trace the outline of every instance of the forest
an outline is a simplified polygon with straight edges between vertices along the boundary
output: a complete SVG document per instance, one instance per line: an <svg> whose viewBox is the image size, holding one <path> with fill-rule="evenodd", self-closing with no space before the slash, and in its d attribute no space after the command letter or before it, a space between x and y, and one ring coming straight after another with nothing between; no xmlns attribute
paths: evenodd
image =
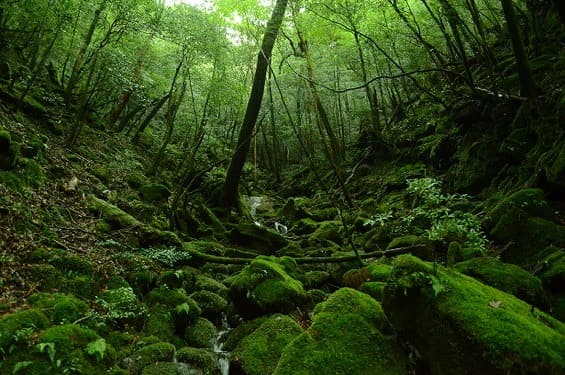
<svg viewBox="0 0 565 375"><path fill-rule="evenodd" d="M565 374L565 2L560 0L0 0L0 374L267 375L362 375Z"/></svg>

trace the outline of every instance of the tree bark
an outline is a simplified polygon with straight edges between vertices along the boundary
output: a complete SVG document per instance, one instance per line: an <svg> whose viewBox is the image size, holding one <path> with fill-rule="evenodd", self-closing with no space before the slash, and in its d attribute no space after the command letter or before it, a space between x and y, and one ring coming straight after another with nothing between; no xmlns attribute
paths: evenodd
<svg viewBox="0 0 565 375"><path fill-rule="evenodd" d="M236 149L231 160L226 177L223 190L224 206L227 208L234 208L239 209L239 198L238 189L242 171L250 148L251 140L261 105L263 96L267 70L270 63L270 59L276 38L285 13L288 0L277 0L263 39L261 49L258 55L257 64L252 88L242 126L240 130Z"/></svg>
<svg viewBox="0 0 565 375"><path fill-rule="evenodd" d="M525 97L532 98L536 95L536 85L532 75L526 52L524 46L520 33L516 13L511 0L500 0L510 36L515 57L516 60L520 87L520 95Z"/></svg>

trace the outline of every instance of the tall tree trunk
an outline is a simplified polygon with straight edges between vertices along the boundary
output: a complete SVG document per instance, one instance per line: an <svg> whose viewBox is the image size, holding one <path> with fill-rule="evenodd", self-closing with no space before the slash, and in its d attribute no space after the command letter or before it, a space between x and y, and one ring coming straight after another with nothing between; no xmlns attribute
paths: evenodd
<svg viewBox="0 0 565 375"><path fill-rule="evenodd" d="M238 192L239 182L243 168L250 146L251 140L261 105L263 96L267 70L269 65L273 47L281 24L284 16L288 0L277 0L266 30L262 43L261 50L258 55L256 70L254 75L253 84L242 126L240 130L236 149L230 163L224 184L223 192L224 204L226 208L234 208L239 209L239 196Z"/></svg>
<svg viewBox="0 0 565 375"><path fill-rule="evenodd" d="M515 57L516 60L520 87L520 95L530 98L534 97L536 94L536 85L532 75L528 59L520 33L516 13L511 0L500 0L510 36Z"/></svg>

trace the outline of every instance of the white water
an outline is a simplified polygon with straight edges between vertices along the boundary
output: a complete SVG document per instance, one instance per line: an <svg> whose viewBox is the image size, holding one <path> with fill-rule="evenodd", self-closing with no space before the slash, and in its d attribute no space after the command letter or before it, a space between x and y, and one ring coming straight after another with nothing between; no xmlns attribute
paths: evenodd
<svg viewBox="0 0 565 375"><path fill-rule="evenodd" d="M218 364L222 375L228 375L229 373L230 362L229 353L223 350L225 338L231 329L227 321L227 316L222 313L221 326L215 338L213 346L213 350L216 355Z"/></svg>

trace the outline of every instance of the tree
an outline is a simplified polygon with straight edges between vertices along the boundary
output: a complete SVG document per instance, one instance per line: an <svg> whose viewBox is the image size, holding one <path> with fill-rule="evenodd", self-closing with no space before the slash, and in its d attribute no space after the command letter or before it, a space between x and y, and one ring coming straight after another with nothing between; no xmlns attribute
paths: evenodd
<svg viewBox="0 0 565 375"><path fill-rule="evenodd" d="M237 146L230 163L224 184L223 192L224 204L226 208L234 208L239 209L239 198L238 189L242 171L251 145L251 140L261 105L263 96L267 70L269 66L273 48L281 24L285 13L288 0L277 0L270 19L267 24L261 47L258 55L251 93L248 102L243 122L239 133Z"/></svg>

